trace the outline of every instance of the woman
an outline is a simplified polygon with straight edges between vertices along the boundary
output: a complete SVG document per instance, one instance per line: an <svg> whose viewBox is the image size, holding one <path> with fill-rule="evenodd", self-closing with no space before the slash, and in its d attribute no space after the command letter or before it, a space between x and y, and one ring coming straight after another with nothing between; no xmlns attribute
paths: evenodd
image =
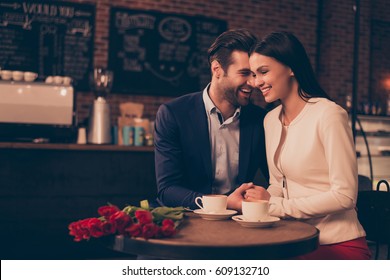
<svg viewBox="0 0 390 280"><path fill-rule="evenodd" d="M250 56L250 66L253 73L252 85L259 89L268 103L279 100L282 104L268 113L264 121L266 140L267 161L270 171L270 185L267 190L256 185L246 191L246 198L270 200L270 215L286 218L295 218L316 226L320 231L320 248L312 253L299 258L304 259L370 259L370 254L365 238L365 232L358 220L355 208L357 196L357 165L354 145L346 111L332 101L317 82L308 57L303 46L293 34L286 32L273 32L255 46Z"/></svg>

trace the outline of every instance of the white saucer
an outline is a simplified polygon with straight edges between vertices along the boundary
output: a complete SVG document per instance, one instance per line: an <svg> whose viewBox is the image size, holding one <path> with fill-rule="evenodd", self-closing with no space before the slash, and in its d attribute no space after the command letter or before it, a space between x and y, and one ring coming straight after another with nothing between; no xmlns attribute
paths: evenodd
<svg viewBox="0 0 390 280"><path fill-rule="evenodd" d="M235 210L229 210L229 209L224 212L220 213L207 213L202 210L204 209L196 209L198 210L194 210L193 212L201 216L201 218L205 219L206 220L224 220L229 218L237 213L237 211Z"/></svg>
<svg viewBox="0 0 390 280"><path fill-rule="evenodd" d="M280 221L280 218L276 217L268 216L265 220L261 221L246 221L243 215L236 215L238 216L233 216L232 219L237 222L242 226L244 227L257 228L261 228L270 227L272 226L279 221Z"/></svg>

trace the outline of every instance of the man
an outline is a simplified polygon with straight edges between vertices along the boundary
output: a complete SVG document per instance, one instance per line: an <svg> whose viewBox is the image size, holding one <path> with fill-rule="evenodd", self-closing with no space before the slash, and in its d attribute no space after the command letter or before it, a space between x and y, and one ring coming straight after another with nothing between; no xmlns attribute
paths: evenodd
<svg viewBox="0 0 390 280"><path fill-rule="evenodd" d="M166 206L182 206L196 209L195 198L204 194L228 194L228 208L240 210L246 186L233 193L241 183L252 181L259 167L264 177L268 180L268 169L266 160L263 121L266 111L250 103L250 99L253 89L248 82L252 76L249 64L249 52L256 39L249 31L242 29L223 32L211 46L208 51L209 62L211 67L212 77L210 84L201 92L185 95L160 106L155 120L155 163L159 202Z"/></svg>

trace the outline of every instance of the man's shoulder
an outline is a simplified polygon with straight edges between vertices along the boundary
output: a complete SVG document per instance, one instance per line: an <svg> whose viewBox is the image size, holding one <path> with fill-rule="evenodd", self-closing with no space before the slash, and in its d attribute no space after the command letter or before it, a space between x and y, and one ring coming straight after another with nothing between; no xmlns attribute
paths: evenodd
<svg viewBox="0 0 390 280"><path fill-rule="evenodd" d="M190 93L173 99L165 103L160 106L157 112L157 118L158 116L167 115L174 115L178 117L179 118L183 118L184 115L188 114L189 111L200 107L199 104L201 104L202 100L202 92L196 92L194 93Z"/></svg>

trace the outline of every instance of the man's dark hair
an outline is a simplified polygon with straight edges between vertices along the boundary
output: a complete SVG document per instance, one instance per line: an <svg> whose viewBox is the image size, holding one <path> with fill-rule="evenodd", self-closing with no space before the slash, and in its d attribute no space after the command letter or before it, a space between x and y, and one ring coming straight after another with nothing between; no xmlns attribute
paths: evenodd
<svg viewBox="0 0 390 280"><path fill-rule="evenodd" d="M232 64L231 55L232 51L242 51L248 53L248 57L252 46L256 43L257 39L249 30L245 29L235 29L226 31L217 37L217 38L208 50L208 60L210 64L215 60L219 62L223 70L226 72L229 65Z"/></svg>

